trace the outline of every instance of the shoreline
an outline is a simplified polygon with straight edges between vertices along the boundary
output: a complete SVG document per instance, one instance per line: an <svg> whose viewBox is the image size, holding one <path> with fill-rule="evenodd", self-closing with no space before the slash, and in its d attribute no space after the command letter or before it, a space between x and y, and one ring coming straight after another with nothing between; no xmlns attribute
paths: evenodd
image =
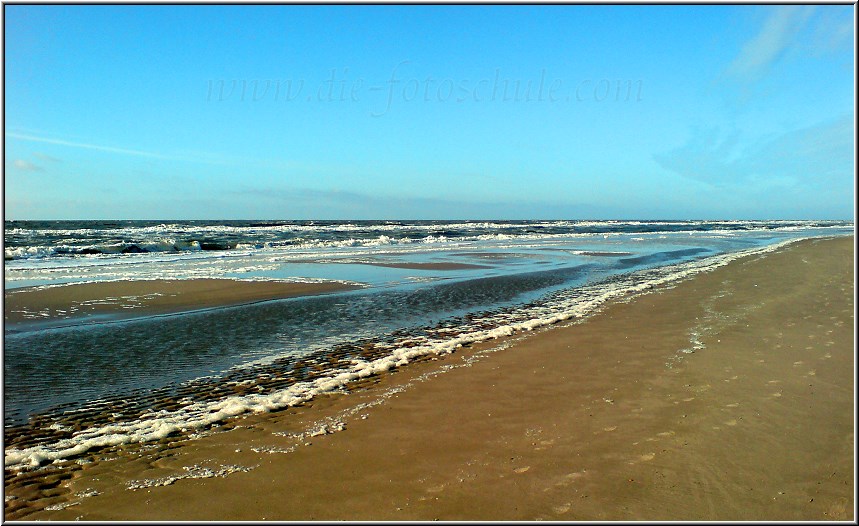
<svg viewBox="0 0 859 526"><path fill-rule="evenodd" d="M521 520L654 519L844 518L852 516L853 474L843 472L852 462L852 365L852 285L852 237L839 239L802 241L765 255L748 257L648 294L612 303L581 322L555 326L504 341L484 342L440 360L426 360L362 381L371 388L353 390L350 396L324 395L301 407L235 420L232 431L177 444L170 456L98 462L77 472L68 490L73 495L96 491L92 498L76 497L67 509L37 512L21 518L109 520L228 519L378 519L398 520L517 519ZM186 475L213 458L218 465L244 467L226 476ZM174 476L174 484L126 491L127 482ZM761 469L780 475L781 490L760 477ZM792 449L770 465L768 458L786 441ZM797 429L797 439L786 440L781 429ZM829 430L808 417L825 415ZM820 474L797 476L795 465ZM832 476L823 476L822 467L838 466ZM313 434L319 422L329 422L323 433ZM795 358L813 353L815 362Z"/></svg>
<svg viewBox="0 0 859 526"><path fill-rule="evenodd" d="M362 288L356 285L339 282L246 281L230 279L203 278L183 280L130 280L75 283L45 287L26 287L4 291L4 321L7 330L41 329L85 322L113 321L141 317L179 313L204 309L234 306L264 301L345 291Z"/></svg>

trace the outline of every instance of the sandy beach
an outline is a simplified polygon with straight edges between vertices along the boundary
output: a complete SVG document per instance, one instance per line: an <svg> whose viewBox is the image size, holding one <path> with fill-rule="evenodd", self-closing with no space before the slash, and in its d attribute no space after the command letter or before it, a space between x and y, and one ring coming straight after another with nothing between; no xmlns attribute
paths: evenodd
<svg viewBox="0 0 859 526"><path fill-rule="evenodd" d="M354 285L336 282L323 282L303 283L268 281L244 281L225 279L160 280L92 282L51 287L29 287L4 291L4 321L9 325L46 327L84 321L88 319L116 319L173 313L206 308L246 304L260 301L333 292L358 288Z"/></svg>
<svg viewBox="0 0 859 526"><path fill-rule="evenodd" d="M298 408L234 420L222 432L191 441L166 441L157 448L104 451L96 461L49 480L34 473L6 476L6 519L37 520L833 520L855 520L854 262L853 237L798 242L771 254L744 258L671 287L610 305L584 321L473 346L441 359L421 361L354 385L349 394L328 394ZM23 305L7 293L6 322L11 308L50 309L87 298L72 296ZM214 287L185 295L185 301L225 302ZM136 291L98 291L99 297L140 294ZM170 296L156 296L162 308L177 308ZM258 291L241 301L269 298ZM311 283L305 293L323 291Z"/></svg>

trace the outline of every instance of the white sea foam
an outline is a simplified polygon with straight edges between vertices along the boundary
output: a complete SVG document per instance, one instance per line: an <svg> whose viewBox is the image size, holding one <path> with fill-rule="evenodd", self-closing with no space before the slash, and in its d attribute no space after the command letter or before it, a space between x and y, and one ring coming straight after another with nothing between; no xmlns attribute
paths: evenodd
<svg viewBox="0 0 859 526"><path fill-rule="evenodd" d="M156 252L136 254L102 254L62 257L39 257L58 248L54 247L6 248L7 254L19 258L5 261L5 278L6 288L31 284L144 279L184 279L229 277L240 274L250 277L271 277L271 272L283 274L290 262L303 259L358 257L369 257L380 254L403 255L461 250L510 249L524 250L562 244L574 246L583 242L601 244L628 241L634 234L621 232L593 233L488 233L450 238L427 231L427 236L420 238L402 237L394 233L396 228L409 228L416 225L392 225L388 233L367 239L326 240L311 236L308 240L289 245L274 245L270 243L238 244L233 250L215 251L192 250ZM746 231L725 229L693 233L703 239L727 239L749 235ZM669 238L688 237L689 232L660 231L636 234L636 238L654 240ZM159 246L167 247L181 236L166 236L159 237ZM325 228L359 228L354 225L333 225ZM619 222L594 222L596 226L615 225ZM505 226L507 232L528 225ZM435 228L454 227L463 224L434 225ZM566 222L547 222L553 226L562 225ZM588 226L587 222L574 222L579 226ZM428 230L433 225L417 225ZM782 226L764 232L778 231ZM487 222L484 227L498 225ZM660 223L648 223L650 228ZM156 230L162 227L144 227ZM24 256L33 253L33 259ZM215 229L236 227L210 227ZM190 245L198 248L195 242Z"/></svg>
<svg viewBox="0 0 859 526"><path fill-rule="evenodd" d="M726 225L734 228L708 230L708 234L738 235L752 230L791 232L808 228L805 224L796 225L796 221L716 221L654 221L650 222L609 220L605 221L538 221L523 223L461 222L419 224L412 223L364 224L342 223L318 225L278 224L263 226L173 224L92 229L34 229L12 228L7 230L6 235L33 238L44 236L64 239L64 245L13 247L4 247L6 260L40 259L59 254L73 254L83 249L97 250L103 253L74 256L88 258L119 255L130 245L126 243L105 244L86 244L110 234L112 238L136 239L135 246L153 253L203 251L199 241L183 241L182 238L241 239L250 237L255 238L255 242L238 242L233 250L285 249L289 250L331 247L366 247L411 244L431 244L470 241L516 239L549 239L553 237L588 236L601 235L605 238L639 233L654 234L677 233L676 227L692 227L711 224ZM519 232L541 228L561 228L598 230L606 227L621 230L612 232L524 233ZM379 233L376 237L350 237L346 239L325 239L333 235L366 234ZM449 237L442 233L450 231L462 232L485 231L489 233ZM411 237L416 231L428 234L421 238ZM665 227L665 231L650 231L655 227ZM828 223L821 221L814 224L824 225ZM647 229L637 231L636 226Z"/></svg>
<svg viewBox="0 0 859 526"><path fill-rule="evenodd" d="M183 466L184 473L178 475L149 479L133 480L126 483L127 488L131 490L145 489L153 487L170 485L179 480L186 479L222 478L237 472L247 472L258 467L256 466L222 465L215 469L198 465Z"/></svg>
<svg viewBox="0 0 859 526"><path fill-rule="evenodd" d="M354 360L352 366L333 371L327 376L310 381L300 382L272 393L231 396L218 401L189 403L179 410L146 413L139 420L94 427L77 432L71 437L49 444L20 449L10 448L5 451L5 466L14 470L21 470L80 455L96 447L155 441L176 433L196 431L246 413L264 413L304 403L320 394L340 389L350 382L402 366L422 356L448 354L463 346L533 330L567 320L583 317L595 311L608 301L624 296L629 297L724 265L741 257L772 252L799 239L793 239L764 247L729 253L620 276L615 281L573 289L546 304L532 310L522 310L526 318L488 329L462 328L468 330L453 337L427 338L414 338L410 341L418 345L391 347L388 355L372 360Z"/></svg>

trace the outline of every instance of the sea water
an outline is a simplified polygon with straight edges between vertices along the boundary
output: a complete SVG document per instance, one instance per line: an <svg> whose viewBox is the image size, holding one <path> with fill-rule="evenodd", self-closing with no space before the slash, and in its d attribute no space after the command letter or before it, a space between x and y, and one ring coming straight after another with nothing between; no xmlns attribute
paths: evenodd
<svg viewBox="0 0 859 526"><path fill-rule="evenodd" d="M120 322L86 323L41 330L7 324L4 333L4 417L7 468L23 468L84 454L93 447L145 441L205 429L243 413L275 410L305 402L320 393L343 389L349 382L398 367L420 357L450 353L462 346L585 316L607 301L719 266L742 255L769 250L801 238L853 234L853 223L840 221L274 221L55 221L5 222L5 288L60 286L67 283L119 280L217 278L306 282L328 280L362 284L359 290L164 316L141 317ZM396 268L403 263L443 263L448 267Z"/></svg>

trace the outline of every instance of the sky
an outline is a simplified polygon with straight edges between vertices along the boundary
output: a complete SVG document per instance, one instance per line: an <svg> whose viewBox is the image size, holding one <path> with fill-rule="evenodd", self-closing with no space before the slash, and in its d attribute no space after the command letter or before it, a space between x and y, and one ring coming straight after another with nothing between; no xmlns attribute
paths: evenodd
<svg viewBox="0 0 859 526"><path fill-rule="evenodd" d="M309 6L287 5L4 5L4 219L853 219L855 194L854 5L503 5Z"/></svg>

